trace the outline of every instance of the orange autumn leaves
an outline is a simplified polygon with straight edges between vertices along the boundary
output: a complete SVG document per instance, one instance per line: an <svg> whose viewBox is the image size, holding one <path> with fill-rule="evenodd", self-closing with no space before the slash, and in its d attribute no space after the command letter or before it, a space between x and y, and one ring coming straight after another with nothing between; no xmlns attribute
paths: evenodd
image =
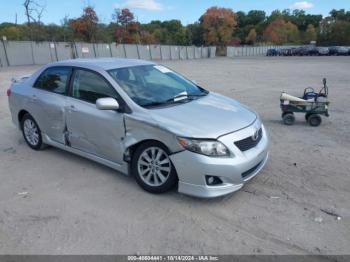
<svg viewBox="0 0 350 262"><path fill-rule="evenodd" d="M232 10L227 8L211 7L206 12L200 19L200 23L204 31L203 37L206 44L209 45L216 45L223 46L227 45L231 42L233 33L237 24L235 14Z"/></svg>

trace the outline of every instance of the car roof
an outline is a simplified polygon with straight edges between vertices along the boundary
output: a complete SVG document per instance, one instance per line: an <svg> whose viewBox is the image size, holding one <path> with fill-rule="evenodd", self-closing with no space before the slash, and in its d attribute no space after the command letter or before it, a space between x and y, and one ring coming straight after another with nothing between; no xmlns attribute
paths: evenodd
<svg viewBox="0 0 350 262"><path fill-rule="evenodd" d="M108 70L127 67L146 65L154 65L155 63L149 61L134 59L111 58L93 58L89 59L75 59L67 60L56 62L49 64L49 66L73 66L86 68L91 69L99 69Z"/></svg>

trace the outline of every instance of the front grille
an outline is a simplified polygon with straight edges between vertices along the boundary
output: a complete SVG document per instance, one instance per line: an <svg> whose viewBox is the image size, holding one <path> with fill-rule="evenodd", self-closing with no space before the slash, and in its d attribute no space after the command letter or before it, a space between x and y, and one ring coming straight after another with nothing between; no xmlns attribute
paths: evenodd
<svg viewBox="0 0 350 262"><path fill-rule="evenodd" d="M242 174L242 178L244 178L248 176L254 172L260 165L262 162L259 162L257 165L248 170L243 173Z"/></svg>
<svg viewBox="0 0 350 262"><path fill-rule="evenodd" d="M251 138L253 137L248 137L242 140L234 142L235 145L243 152L248 150L256 146L260 141L262 137L262 129L260 128L258 132L258 136L256 140L255 141Z"/></svg>

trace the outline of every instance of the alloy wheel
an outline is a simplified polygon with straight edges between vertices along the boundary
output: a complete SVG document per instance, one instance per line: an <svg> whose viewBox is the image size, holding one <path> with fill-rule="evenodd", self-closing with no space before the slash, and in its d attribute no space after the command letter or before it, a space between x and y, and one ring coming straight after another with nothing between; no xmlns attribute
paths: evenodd
<svg viewBox="0 0 350 262"><path fill-rule="evenodd" d="M170 175L171 171L171 163L168 154L162 149L158 147L149 147L143 151L138 159L137 164L138 171L139 175L143 182L152 187L157 187L162 185L166 182Z"/></svg>
<svg viewBox="0 0 350 262"><path fill-rule="evenodd" d="M30 119L26 119L24 122L23 127L24 134L26 139L29 144L33 146L37 146L39 142L39 132L38 128L34 122Z"/></svg>

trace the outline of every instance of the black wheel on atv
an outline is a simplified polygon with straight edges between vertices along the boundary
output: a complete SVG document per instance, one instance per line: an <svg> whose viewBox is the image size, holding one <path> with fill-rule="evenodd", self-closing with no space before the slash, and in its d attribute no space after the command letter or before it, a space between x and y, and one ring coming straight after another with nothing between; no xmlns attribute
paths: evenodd
<svg viewBox="0 0 350 262"><path fill-rule="evenodd" d="M283 119L285 115L290 114L294 114L291 112L282 112L282 116L281 114L282 119Z"/></svg>
<svg viewBox="0 0 350 262"><path fill-rule="evenodd" d="M322 123L322 119L320 115L316 114L311 114L308 118L308 122L310 126L316 127L320 125Z"/></svg>
<svg viewBox="0 0 350 262"><path fill-rule="evenodd" d="M305 116L305 120L308 122L309 117L313 114L311 113L306 113Z"/></svg>
<svg viewBox="0 0 350 262"><path fill-rule="evenodd" d="M295 121L295 117L293 113L291 112L287 112L282 115L283 121L285 125L293 125Z"/></svg>

